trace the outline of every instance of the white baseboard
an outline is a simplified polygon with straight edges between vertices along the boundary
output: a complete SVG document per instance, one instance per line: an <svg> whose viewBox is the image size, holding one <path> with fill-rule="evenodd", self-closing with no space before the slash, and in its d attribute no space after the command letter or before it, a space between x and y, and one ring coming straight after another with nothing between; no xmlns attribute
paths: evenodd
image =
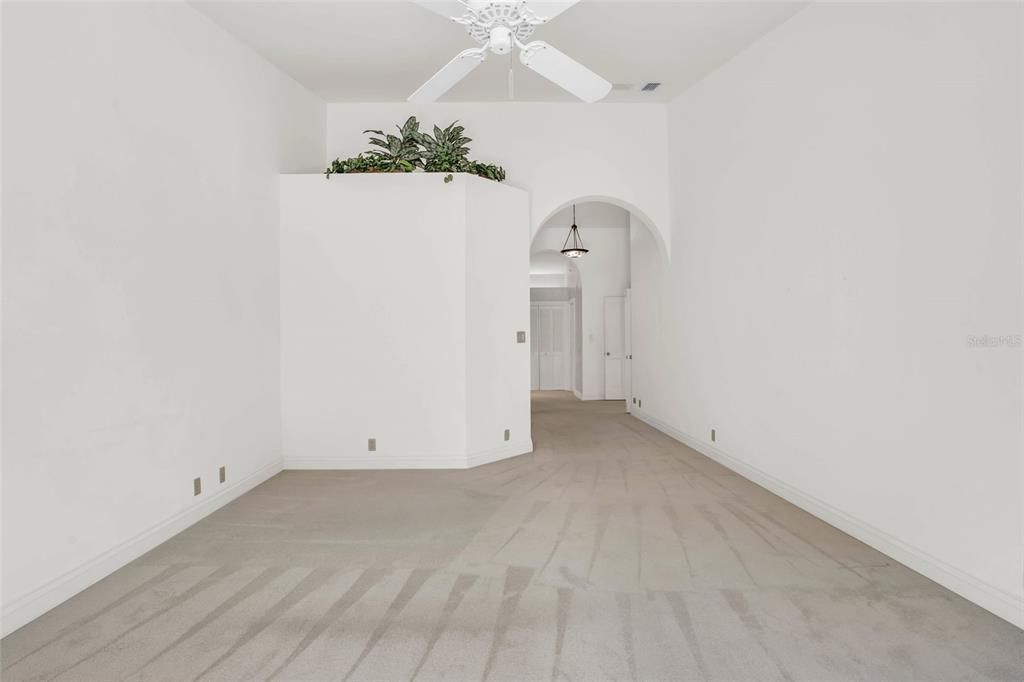
<svg viewBox="0 0 1024 682"><path fill-rule="evenodd" d="M507 443L499 447L484 451L470 454L467 458L467 468L472 468L516 456L533 452L533 446L532 439L526 439L524 440Z"/></svg>
<svg viewBox="0 0 1024 682"><path fill-rule="evenodd" d="M776 478L703 441L683 432L640 410L634 409L632 415L644 422L777 495L943 586L1020 628L1024 629L1024 599L988 584L932 555Z"/></svg>
<svg viewBox="0 0 1024 682"><path fill-rule="evenodd" d="M279 460L267 465L246 477L232 483L194 505L173 515L131 538L4 606L2 613L0 630L4 636L28 623L164 542L281 471L283 463Z"/></svg>
<svg viewBox="0 0 1024 682"><path fill-rule="evenodd" d="M285 455L282 467L286 470L379 470L402 469L465 469L465 457L450 455L392 455L385 453L376 454L340 455L336 457L318 456Z"/></svg>
<svg viewBox="0 0 1024 682"><path fill-rule="evenodd" d="M505 444L500 447L467 455L454 455L450 454L436 455L391 455L384 453L351 455L334 457L320 456L284 456L283 466L284 470L381 470L404 469L465 469L533 451L532 440L526 440Z"/></svg>

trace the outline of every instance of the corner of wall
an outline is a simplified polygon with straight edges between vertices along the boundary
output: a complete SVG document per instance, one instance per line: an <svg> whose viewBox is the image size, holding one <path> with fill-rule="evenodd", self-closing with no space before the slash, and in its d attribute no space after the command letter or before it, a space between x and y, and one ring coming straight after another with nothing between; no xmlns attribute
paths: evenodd
<svg viewBox="0 0 1024 682"><path fill-rule="evenodd" d="M279 458L246 477L231 484L209 497L167 518L105 552L81 564L73 570L40 586L28 594L3 607L0 629L0 636L6 636L116 571L277 474L283 469L283 460Z"/></svg>
<svg viewBox="0 0 1024 682"><path fill-rule="evenodd" d="M995 588L955 567L815 497L796 488L777 478L706 442L679 430L641 410L634 409L632 414L642 421L822 520L986 609L1020 628L1024 628L1024 599Z"/></svg>

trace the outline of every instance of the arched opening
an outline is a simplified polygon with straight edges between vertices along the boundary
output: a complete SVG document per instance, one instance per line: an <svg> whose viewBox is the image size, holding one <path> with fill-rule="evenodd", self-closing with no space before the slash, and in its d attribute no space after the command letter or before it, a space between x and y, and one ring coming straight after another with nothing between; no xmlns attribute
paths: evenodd
<svg viewBox="0 0 1024 682"><path fill-rule="evenodd" d="M667 235L663 230L663 226L657 224L652 221L644 210L631 203L612 196L602 195L584 195L564 201L548 212L542 220L532 226L532 239L535 240L540 229L551 225L555 216L568 212L574 204L578 206L585 204L605 204L619 208L627 212L632 218L646 229L655 246L660 258L667 262L670 255L669 245Z"/></svg>
<svg viewBox="0 0 1024 682"><path fill-rule="evenodd" d="M652 333L658 322L656 292L667 257L661 233L651 227L643 213L621 201L605 197L584 197L564 203L535 228L530 248L531 310L531 387L532 391L569 390L579 400L623 401L626 411L632 411L638 405L636 347L651 351ZM589 253L579 259L568 259L559 252L573 222L572 205L576 205L576 223ZM652 374L646 366L638 375L646 383Z"/></svg>

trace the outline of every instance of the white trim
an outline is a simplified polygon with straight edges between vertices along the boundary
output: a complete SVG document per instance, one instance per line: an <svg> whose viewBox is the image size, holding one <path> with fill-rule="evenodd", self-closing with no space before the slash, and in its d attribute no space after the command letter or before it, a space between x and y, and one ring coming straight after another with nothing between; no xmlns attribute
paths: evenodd
<svg viewBox="0 0 1024 682"><path fill-rule="evenodd" d="M284 470L374 470L397 469L465 469L465 457L450 454L440 455L392 455L377 452L356 455L320 456L285 455L283 465Z"/></svg>
<svg viewBox="0 0 1024 682"><path fill-rule="evenodd" d="M1024 599L993 586L918 548L772 476L709 444L674 428L645 412L634 408L633 416L770 491L952 591L1024 630Z"/></svg>
<svg viewBox="0 0 1024 682"><path fill-rule="evenodd" d="M276 460L247 476L219 490L214 494L156 524L105 552L4 606L2 614L2 634L5 636L35 619L179 533L221 507L282 471L282 460Z"/></svg>
<svg viewBox="0 0 1024 682"><path fill-rule="evenodd" d="M532 453L533 449L533 444L532 439L526 439L521 441L511 442L496 448L475 453L472 453L467 456L467 468L470 468L525 454Z"/></svg>
<svg viewBox="0 0 1024 682"><path fill-rule="evenodd" d="M583 400L582 392L574 388L572 390L574 397L579 400Z"/></svg>
<svg viewBox="0 0 1024 682"><path fill-rule="evenodd" d="M365 454L332 457L322 456L285 456L283 466L284 470L382 470L405 469L465 469L532 452L533 448L532 439L505 444L496 448L466 455L445 454L441 455L390 455L385 453Z"/></svg>
<svg viewBox="0 0 1024 682"><path fill-rule="evenodd" d="M462 457L444 456L411 456L396 457L364 455L341 458L311 457L290 457L272 462L246 477L225 487L194 505L154 525L122 543L4 606L1 617L3 637L9 634L101 580L187 528L285 469L466 469L533 452L533 440L525 439Z"/></svg>

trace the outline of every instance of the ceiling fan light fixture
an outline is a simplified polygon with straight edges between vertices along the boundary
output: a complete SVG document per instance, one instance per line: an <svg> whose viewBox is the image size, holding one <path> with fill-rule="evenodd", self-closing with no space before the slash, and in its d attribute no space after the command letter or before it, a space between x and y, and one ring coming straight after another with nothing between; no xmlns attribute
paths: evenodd
<svg viewBox="0 0 1024 682"><path fill-rule="evenodd" d="M490 33L489 45L490 50L496 54L503 55L510 53L513 45L514 36L509 28L504 26L495 26Z"/></svg>
<svg viewBox="0 0 1024 682"><path fill-rule="evenodd" d="M584 247L575 218L575 207L574 203L572 208L573 214L573 222L562 248L560 252L568 258L580 258L590 251Z"/></svg>

